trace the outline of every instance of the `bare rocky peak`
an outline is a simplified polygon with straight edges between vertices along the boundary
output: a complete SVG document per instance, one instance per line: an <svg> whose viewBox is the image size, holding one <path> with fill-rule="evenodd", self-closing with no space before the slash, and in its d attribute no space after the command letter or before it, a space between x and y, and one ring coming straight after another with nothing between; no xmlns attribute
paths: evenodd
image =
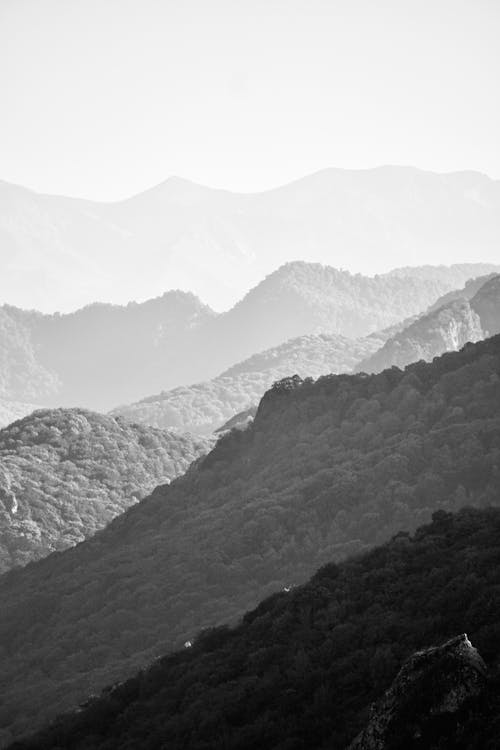
<svg viewBox="0 0 500 750"><path fill-rule="evenodd" d="M480 655L470 642L466 634L462 634L441 645L416 652L408 659L379 703L372 705L368 726L351 744L349 750L388 750L392 748L432 748L441 726L446 725L446 733L453 732L452 724L467 701L480 695L486 685L486 667Z"/></svg>

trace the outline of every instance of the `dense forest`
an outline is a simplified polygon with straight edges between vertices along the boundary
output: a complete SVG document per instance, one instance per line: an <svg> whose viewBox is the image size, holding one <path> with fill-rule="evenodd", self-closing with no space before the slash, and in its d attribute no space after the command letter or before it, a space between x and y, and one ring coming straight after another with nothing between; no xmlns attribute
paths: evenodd
<svg viewBox="0 0 500 750"><path fill-rule="evenodd" d="M81 406L104 411L182 385L188 385L216 377L224 370L258 352L280 345L288 339L316 332L338 333L350 337L364 336L422 312L441 295L460 285L471 275L494 269L486 264L454 266L421 276L418 269L405 275L362 276L315 263L293 262L279 268L264 279L230 310L218 315L191 293L171 291L142 303L131 302L127 305L93 304L71 313L48 315L4 305L0 309L0 398L50 406Z"/></svg>
<svg viewBox="0 0 500 750"><path fill-rule="evenodd" d="M254 422L246 429L223 436L212 451L185 474L124 513L87 542L0 577L0 642L3 646L0 691L2 702L1 725L7 738L36 727L114 680L122 679L152 659L191 639L200 628L234 620L266 595L305 581L318 567L383 542L402 529L411 531L428 520L437 508L449 512L466 505L487 506L498 503L500 486L500 335L435 359L432 363L418 362L401 371L396 367L377 375L337 375L303 381L298 377L279 381L261 400Z"/></svg>
<svg viewBox="0 0 500 750"><path fill-rule="evenodd" d="M412 537L403 531L382 546L341 563L326 563L304 586L278 591L246 614L235 628L221 627L203 630L188 648L163 657L127 681L112 686L31 739L12 746L18 750L151 750L163 747L172 750L328 750L345 748L369 720L371 703L380 698L391 683L405 659L417 649L437 645L465 630L490 669L490 680L482 690L475 691L455 715L451 708L439 724L435 719L430 737L414 731L419 709L430 715L441 675L433 678L430 670L424 690L416 695L410 680L415 657L398 680L400 712L391 744L367 744L362 747L417 750L495 750L500 722L500 676L497 668L500 645L500 509L465 509L456 514L437 510L431 524L419 528ZM448 647L454 648L468 639L454 639Z"/></svg>
<svg viewBox="0 0 500 750"><path fill-rule="evenodd" d="M309 376L317 377L323 374L349 372L360 359L376 351L384 342L384 332L359 339L349 339L338 334L310 334L292 339L278 346L257 354L230 368L217 377L209 381L181 387L146 398L139 402L115 409L112 413L142 423L162 428L204 434L213 432L235 414L259 402L265 391L276 381L295 372L303 377Z"/></svg>
<svg viewBox="0 0 500 750"><path fill-rule="evenodd" d="M500 332L500 275L494 275L483 279L475 279L462 290L464 296L460 296L460 292L451 294L445 303L439 306L433 305L429 312L420 316L409 325L388 338L380 349L358 363L355 369L359 371L378 372L393 365L401 367L421 359L428 361L446 351L452 351L461 348L465 343L477 341Z"/></svg>
<svg viewBox="0 0 500 750"><path fill-rule="evenodd" d="M191 462L209 449L209 441L143 426L80 409L38 410L0 431L0 572L45 556L53 551L67 548L90 536L116 516L149 493L156 485L173 479L184 472Z"/></svg>

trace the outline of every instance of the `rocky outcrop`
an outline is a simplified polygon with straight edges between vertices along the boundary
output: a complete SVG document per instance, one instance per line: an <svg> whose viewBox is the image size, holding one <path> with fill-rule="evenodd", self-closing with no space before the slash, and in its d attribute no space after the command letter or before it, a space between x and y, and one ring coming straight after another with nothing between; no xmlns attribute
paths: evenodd
<svg viewBox="0 0 500 750"><path fill-rule="evenodd" d="M478 651L473 647L466 634L461 634L440 646L418 651L408 659L379 703L372 706L369 722L364 731L352 742L348 750L386 750L400 748L418 748L451 747L450 740L460 731L461 715L468 704L482 693L486 685L486 667Z"/></svg>
<svg viewBox="0 0 500 750"><path fill-rule="evenodd" d="M489 279L478 291L471 301L471 308L480 318L485 337L495 335L500 332L500 275L496 275Z"/></svg>
<svg viewBox="0 0 500 750"><path fill-rule="evenodd" d="M475 280L462 291L465 296L450 300L437 308L431 307L429 311L389 337L378 351L362 360L355 366L355 371L379 372L394 365L403 368L410 363L421 359L429 361L447 351L456 351L469 342L476 342L500 332L500 275L493 275L485 280L478 290L472 295L480 279Z"/></svg>

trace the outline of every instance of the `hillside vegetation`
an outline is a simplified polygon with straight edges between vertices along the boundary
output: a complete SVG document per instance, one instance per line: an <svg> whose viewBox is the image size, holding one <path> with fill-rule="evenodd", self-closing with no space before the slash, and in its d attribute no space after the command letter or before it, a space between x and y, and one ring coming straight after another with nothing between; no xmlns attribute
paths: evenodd
<svg viewBox="0 0 500 750"><path fill-rule="evenodd" d="M383 546L342 563L324 565L306 585L276 593L246 615L235 629L224 627L203 631L190 648L164 657L144 671L89 701L81 712L74 713L28 741L14 745L17 750L115 750L157 750L160 746L174 750L220 748L227 750L342 750L374 714L369 705L384 693L406 658L416 650L439 643L465 630L490 667L490 682L455 715L451 706L443 717L435 716L432 734L423 736L414 722L420 709L431 724L431 710L441 673L420 680L420 692L415 695L411 665L399 679L397 697L399 712L393 744L366 743L362 748L488 750L498 747L500 682L497 665L500 648L500 510L464 510L454 515L439 510L431 524L418 529L413 537L403 532ZM460 703L460 675L451 673L455 665L444 657L453 691L449 702Z"/></svg>
<svg viewBox="0 0 500 750"><path fill-rule="evenodd" d="M311 376L315 378L325 374L358 371L378 372L394 365L401 367L420 359L428 361L444 352L457 350L468 342L475 342L500 331L500 276L494 274L469 281L463 289L453 291L441 298L425 312L411 317L361 339L348 339L337 334L312 334L292 339L279 346L254 355L207 382L181 387L149 397L137 403L120 407L112 412L153 426L210 434L235 414L257 404L263 394L276 380L289 375Z"/></svg>
<svg viewBox="0 0 500 750"><path fill-rule="evenodd" d="M475 289L479 280L475 280L464 290L464 296L454 297L437 308L434 304L428 313L420 316L413 322L387 339L380 349L356 365L356 371L377 372L394 365L400 367L422 359L428 361L446 351L456 351L469 342L475 342L500 332L500 275L493 275L480 285L472 296L468 297Z"/></svg>
<svg viewBox="0 0 500 750"><path fill-rule="evenodd" d="M137 425L79 409L39 410L0 431L0 572L45 556L55 550L62 550L84 540L151 491L157 484L169 481L185 471L191 462L209 449L210 443L201 439Z"/></svg>
<svg viewBox="0 0 500 750"><path fill-rule="evenodd" d="M342 375L321 377L315 382L290 377L276 384L261 400L254 422L245 430L230 432L186 474L133 507L82 544L0 577L0 636L3 669L0 677L1 719L6 738L35 727L117 679L122 679L156 657L192 638L203 627L233 620L268 594L305 581L319 566L383 542L401 529L411 530L428 521L436 509L451 511L466 505L498 504L500 489L500 340L499 335L426 363L418 362L402 371L394 367L378 375Z"/></svg>
<svg viewBox="0 0 500 750"><path fill-rule="evenodd" d="M173 290L146 302L125 305L92 304L73 313L48 315L4 305L0 310L0 398L37 403L46 406L74 406L106 410L182 385L189 385L214 378L237 362L296 337L318 332L333 333L356 338L397 323L424 310L442 294L455 288L457 276L472 275L485 268L482 264L438 269L435 279L410 274L367 277L312 263L296 262L286 264L265 278L228 312L217 315L192 294Z"/></svg>
<svg viewBox="0 0 500 750"><path fill-rule="evenodd" d="M211 433L220 427L235 414L257 404L266 390L276 381L288 375L297 374L303 377L350 371L362 356L376 351L383 342L382 338L374 336L354 340L335 334L310 334L287 341L281 345L257 354L230 368L219 376L207 382L181 387L149 397L137 403L115 409L112 413L133 420L158 427L196 433Z"/></svg>

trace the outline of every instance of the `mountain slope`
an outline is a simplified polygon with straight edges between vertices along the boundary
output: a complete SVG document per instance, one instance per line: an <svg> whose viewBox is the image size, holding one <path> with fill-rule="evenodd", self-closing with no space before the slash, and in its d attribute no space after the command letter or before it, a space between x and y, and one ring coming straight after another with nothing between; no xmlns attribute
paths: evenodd
<svg viewBox="0 0 500 750"><path fill-rule="evenodd" d="M500 332L500 275L494 275L481 285L470 299L466 297L453 299L437 309L431 308L430 312L418 318L411 324L388 339L379 350L356 365L356 371L377 372L394 365L402 368L411 362L423 359L428 361L446 351L457 350L469 341L474 342L486 337ZM475 284L469 287L468 292L475 288Z"/></svg>
<svg viewBox="0 0 500 750"><path fill-rule="evenodd" d="M0 431L0 572L81 542L148 493L159 483L171 480L185 471L190 463L209 448L210 442L183 435L148 428L79 409L65 410L39 410Z"/></svg>
<svg viewBox="0 0 500 750"><path fill-rule="evenodd" d="M358 270L367 270L367 259L373 259L369 273L380 273L401 264L431 263L451 257L464 261L479 258L497 262L500 239L500 183L475 172L437 174L408 167L383 167L367 170L327 169L276 189L257 194L239 194L207 188L175 177L137 196L115 203L100 203L40 194L8 183L0 183L0 240L2 248L2 274L0 278L0 299L21 307L37 307L45 312L68 311L100 299L122 304L131 299L148 299L174 287L192 291L218 310L227 309L277 266L295 258ZM452 281L449 289L461 286L470 275Z"/></svg>
<svg viewBox="0 0 500 750"><path fill-rule="evenodd" d="M439 508L450 510L467 504L484 505L498 502L500 486L500 339L499 335L427 363L413 364L403 372L393 368L379 375L336 375L301 383L300 378L283 380L264 395L252 425L221 438L212 452L169 486L162 487L82 544L0 577L0 643L5 644L0 687L3 726L14 734L33 728L114 680L123 678L160 654L189 640L200 628L236 618L265 595L307 579L317 567L383 541L402 528L413 530Z"/></svg>
<svg viewBox="0 0 500 750"><path fill-rule="evenodd" d="M264 350L281 345L286 340L311 333L334 333L353 338L363 336L395 324L426 309L440 295L451 288L446 281L407 276L387 276L365 277L318 264L298 261L285 264L264 279L229 311L210 320L195 330L190 337L191 356L197 358L198 371L205 374L190 381L213 378L234 364Z"/></svg>
<svg viewBox="0 0 500 750"><path fill-rule="evenodd" d="M432 750L494 750L498 742L500 680L496 663L500 649L499 614L500 510L466 510L455 515L438 512L430 525L420 528L413 537L403 532L382 547L342 563L325 565L305 586L275 594L246 615L235 629L219 628L199 634L192 647L163 658L124 683L112 686L99 698L92 699L80 710L28 741L14 745L19 750L49 750L53 748L105 750L154 750L162 746L170 750L220 748L227 750L275 749L322 750L344 748L370 718L382 720L388 712L396 735L382 735L380 742L352 746L373 750ZM464 629L487 663L490 680L486 684L484 663L464 636L414 655L414 650L440 644ZM395 682L375 710L370 710L371 702L381 697L396 676ZM410 657L397 678L399 666Z"/></svg>
<svg viewBox="0 0 500 750"><path fill-rule="evenodd" d="M281 345L257 354L234 366L210 381L181 387L149 397L137 403L117 408L111 414L157 427L197 433L211 433L234 415L258 403L266 390L276 381L288 375L298 374L303 377L350 371L362 355L375 352L383 342L375 336L354 340L335 334L311 334L290 340Z"/></svg>
<svg viewBox="0 0 500 750"><path fill-rule="evenodd" d="M355 338L395 324L426 309L437 297L450 289L448 281L406 276L363 277L318 264L295 262L284 265L264 279L227 313L217 315L191 294L174 291L140 304L130 303L123 307L95 304L66 315L47 315L6 306L0 309L0 396L10 400L32 401L48 406L77 406L105 410L178 386L212 379L226 369L258 352L280 345L289 338L325 331ZM457 269L450 267L451 278L455 278ZM460 271L471 273L471 266Z"/></svg>
<svg viewBox="0 0 500 750"><path fill-rule="evenodd" d="M469 279L463 288L457 288L451 291L439 298L428 308L426 312L429 313L442 307L455 300L465 299L469 300L472 299L482 286L493 277L497 275L495 272L487 275Z"/></svg>

